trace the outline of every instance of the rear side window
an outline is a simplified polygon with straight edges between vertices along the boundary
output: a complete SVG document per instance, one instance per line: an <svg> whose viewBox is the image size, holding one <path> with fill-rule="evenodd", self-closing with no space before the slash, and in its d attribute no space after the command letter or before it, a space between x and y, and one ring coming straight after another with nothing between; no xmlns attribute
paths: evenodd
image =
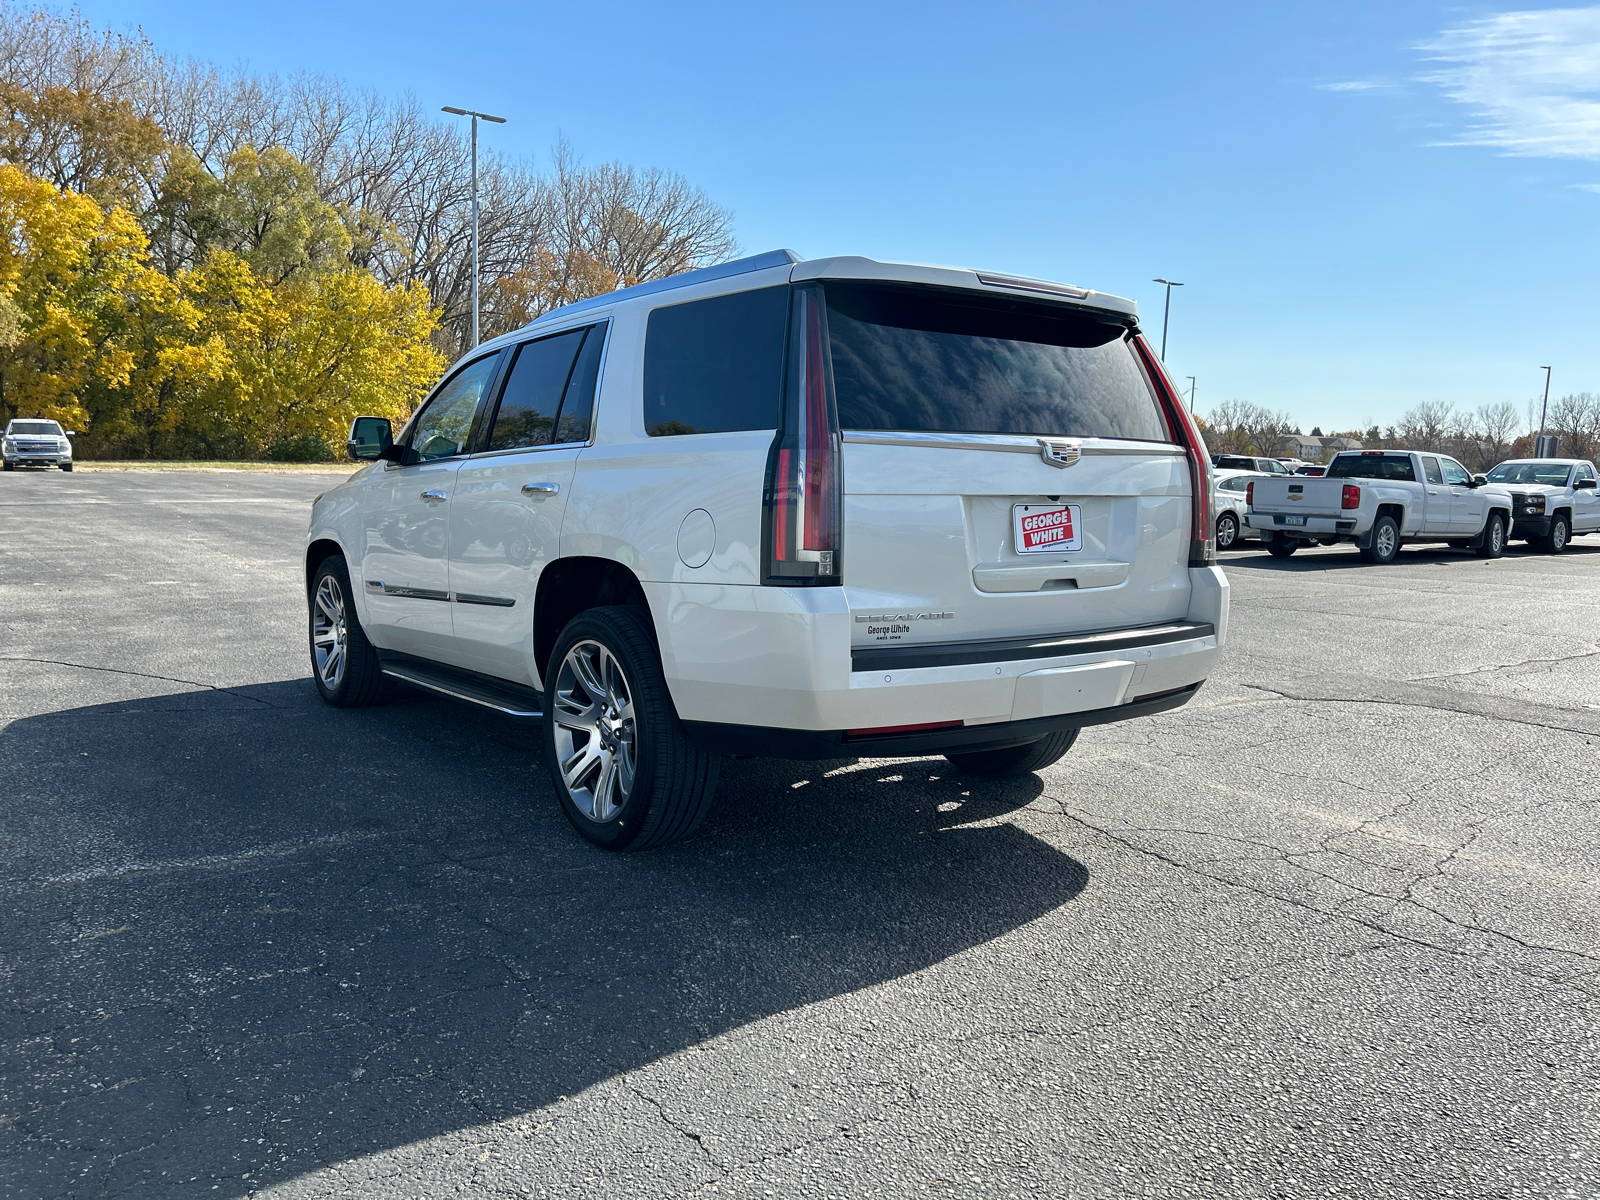
<svg viewBox="0 0 1600 1200"><path fill-rule="evenodd" d="M1416 482L1410 456L1395 454L1362 454L1336 456L1327 469L1326 478L1364 478L1382 480Z"/></svg>
<svg viewBox="0 0 1600 1200"><path fill-rule="evenodd" d="M575 330L519 346L502 392L498 410L488 445L490 451L536 446L550 443L563 396L585 331Z"/></svg>
<svg viewBox="0 0 1600 1200"><path fill-rule="evenodd" d="M1421 459L1427 483L1444 483L1439 460L1430 456L1425 456Z"/></svg>
<svg viewBox="0 0 1600 1200"><path fill-rule="evenodd" d="M789 293L787 284L655 309L650 315L646 335L644 375L644 423L649 436L669 436L742 430L772 430L778 426Z"/></svg>
<svg viewBox="0 0 1600 1200"><path fill-rule="evenodd" d="M1066 309L929 288L847 282L827 282L828 325L840 426L849 429L1105 437L1167 442L1171 437L1122 325Z"/></svg>

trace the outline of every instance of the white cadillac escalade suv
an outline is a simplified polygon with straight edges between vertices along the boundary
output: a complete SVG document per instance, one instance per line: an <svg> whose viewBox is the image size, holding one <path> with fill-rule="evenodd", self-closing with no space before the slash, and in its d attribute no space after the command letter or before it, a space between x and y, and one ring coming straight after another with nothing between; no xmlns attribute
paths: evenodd
<svg viewBox="0 0 1600 1200"><path fill-rule="evenodd" d="M692 830L709 806L722 753L807 758L943 754L961 770L999 777L1034 771L1063 756L1081 728L1181 706L1207 677L1226 634L1228 584L1214 562L1207 453L1194 424L1138 331L1133 303L1089 290L1014 277L842 257L809 261L778 251L611 293L560 309L466 354L396 435L382 417L353 421L348 453L371 464L314 503L305 563L314 683L330 705L373 704L395 679L542 723L553 786L575 828L614 850L659 846Z"/></svg>

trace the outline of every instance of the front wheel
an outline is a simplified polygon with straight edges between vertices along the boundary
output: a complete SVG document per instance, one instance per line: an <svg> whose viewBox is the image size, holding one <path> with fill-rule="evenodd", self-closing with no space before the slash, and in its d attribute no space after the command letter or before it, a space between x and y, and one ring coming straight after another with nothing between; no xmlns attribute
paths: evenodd
<svg viewBox="0 0 1600 1200"><path fill-rule="evenodd" d="M1236 516L1228 511L1218 517L1216 529L1216 544L1218 550L1231 549L1238 539L1239 531L1239 524Z"/></svg>
<svg viewBox="0 0 1600 1200"><path fill-rule="evenodd" d="M1503 555L1506 542L1506 528L1503 516L1498 512L1492 512L1489 517L1480 541L1475 551L1478 557L1488 559L1498 559Z"/></svg>
<svg viewBox="0 0 1600 1200"><path fill-rule="evenodd" d="M993 750L962 753L958 751L945 752L945 757L958 769L966 773L992 778L1009 778L1034 773L1056 762L1071 748L1080 733L1079 729L1068 729L1047 736L1039 740L1022 745Z"/></svg>
<svg viewBox="0 0 1600 1200"><path fill-rule="evenodd" d="M575 617L562 632L553 650L545 682L545 734L551 780L566 816L580 834L603 849L637 851L665 845L688 835L706 815L716 789L720 762L718 756L695 747L686 737L667 688L647 610L618 606L591 609Z"/></svg>
<svg viewBox="0 0 1600 1200"><path fill-rule="evenodd" d="M353 605L349 573L343 556L334 555L323 560L313 577L310 596L309 638L314 682L323 701L337 707L359 707L379 703L388 691L376 650L367 639Z"/></svg>
<svg viewBox="0 0 1600 1200"><path fill-rule="evenodd" d="M73 470L73 464L69 463L59 464L61 471L70 472Z"/></svg>
<svg viewBox="0 0 1600 1200"><path fill-rule="evenodd" d="M1277 534L1271 540L1266 543L1266 547L1270 554L1276 557L1285 558L1292 556L1298 548L1299 544L1298 540L1287 537L1281 534Z"/></svg>
<svg viewBox="0 0 1600 1200"><path fill-rule="evenodd" d="M1549 533L1541 538L1538 544L1541 549L1550 554L1558 554L1563 552L1570 541L1571 532L1568 518L1563 514L1559 514L1553 518Z"/></svg>
<svg viewBox="0 0 1600 1200"><path fill-rule="evenodd" d="M1400 545L1400 537L1397 523L1392 516L1380 516L1374 524L1369 547L1361 550L1360 554L1363 560L1369 563L1384 565L1392 563L1397 557Z"/></svg>

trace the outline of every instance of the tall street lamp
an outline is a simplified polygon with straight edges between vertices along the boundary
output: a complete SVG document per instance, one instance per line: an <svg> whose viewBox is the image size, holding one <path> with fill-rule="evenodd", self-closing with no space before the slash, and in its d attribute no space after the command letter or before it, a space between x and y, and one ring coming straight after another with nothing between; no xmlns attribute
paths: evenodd
<svg viewBox="0 0 1600 1200"><path fill-rule="evenodd" d="M472 346L476 347L479 343L479 212L478 189L478 123L480 119L494 123L502 124L506 122L506 118L445 105L441 111L454 115L469 116L471 120L471 250L472 257L471 278L471 332Z"/></svg>
<svg viewBox="0 0 1600 1200"><path fill-rule="evenodd" d="M1166 290L1163 320L1162 348L1160 357L1164 363L1167 343L1167 329L1170 312L1170 299L1172 287L1184 286L1183 283L1172 281L1162 278L1157 278L1152 281L1165 285Z"/></svg>
<svg viewBox="0 0 1600 1200"><path fill-rule="evenodd" d="M1546 371L1546 377L1538 438L1536 442L1535 454L1539 455L1542 449L1548 404L1548 397L1551 375L1551 366L1543 366L1539 369Z"/></svg>
<svg viewBox="0 0 1600 1200"><path fill-rule="evenodd" d="M1192 376L1185 376L1191 384L1188 400L1188 406L1191 413L1194 411L1194 398L1196 386L1196 377Z"/></svg>

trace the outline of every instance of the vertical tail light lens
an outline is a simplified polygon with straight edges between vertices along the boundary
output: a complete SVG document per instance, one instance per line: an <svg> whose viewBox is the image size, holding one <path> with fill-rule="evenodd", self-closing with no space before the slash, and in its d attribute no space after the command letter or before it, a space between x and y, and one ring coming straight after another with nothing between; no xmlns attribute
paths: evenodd
<svg viewBox="0 0 1600 1200"><path fill-rule="evenodd" d="M1361 491L1358 485L1346 484L1342 486L1341 509L1347 510L1359 508L1361 500Z"/></svg>
<svg viewBox="0 0 1600 1200"><path fill-rule="evenodd" d="M1193 496L1192 511L1193 515L1189 567L1213 566L1217 559L1212 509L1210 460L1199 429L1177 393L1159 360L1140 335L1134 334L1132 340L1147 374L1161 402L1176 441L1184 447L1189 463Z"/></svg>
<svg viewBox="0 0 1600 1200"><path fill-rule="evenodd" d="M840 507L842 452L827 331L825 297L820 284L795 287L790 308L790 333L783 418L769 463L764 532L768 551L763 583L780 586L833 585L840 583Z"/></svg>

